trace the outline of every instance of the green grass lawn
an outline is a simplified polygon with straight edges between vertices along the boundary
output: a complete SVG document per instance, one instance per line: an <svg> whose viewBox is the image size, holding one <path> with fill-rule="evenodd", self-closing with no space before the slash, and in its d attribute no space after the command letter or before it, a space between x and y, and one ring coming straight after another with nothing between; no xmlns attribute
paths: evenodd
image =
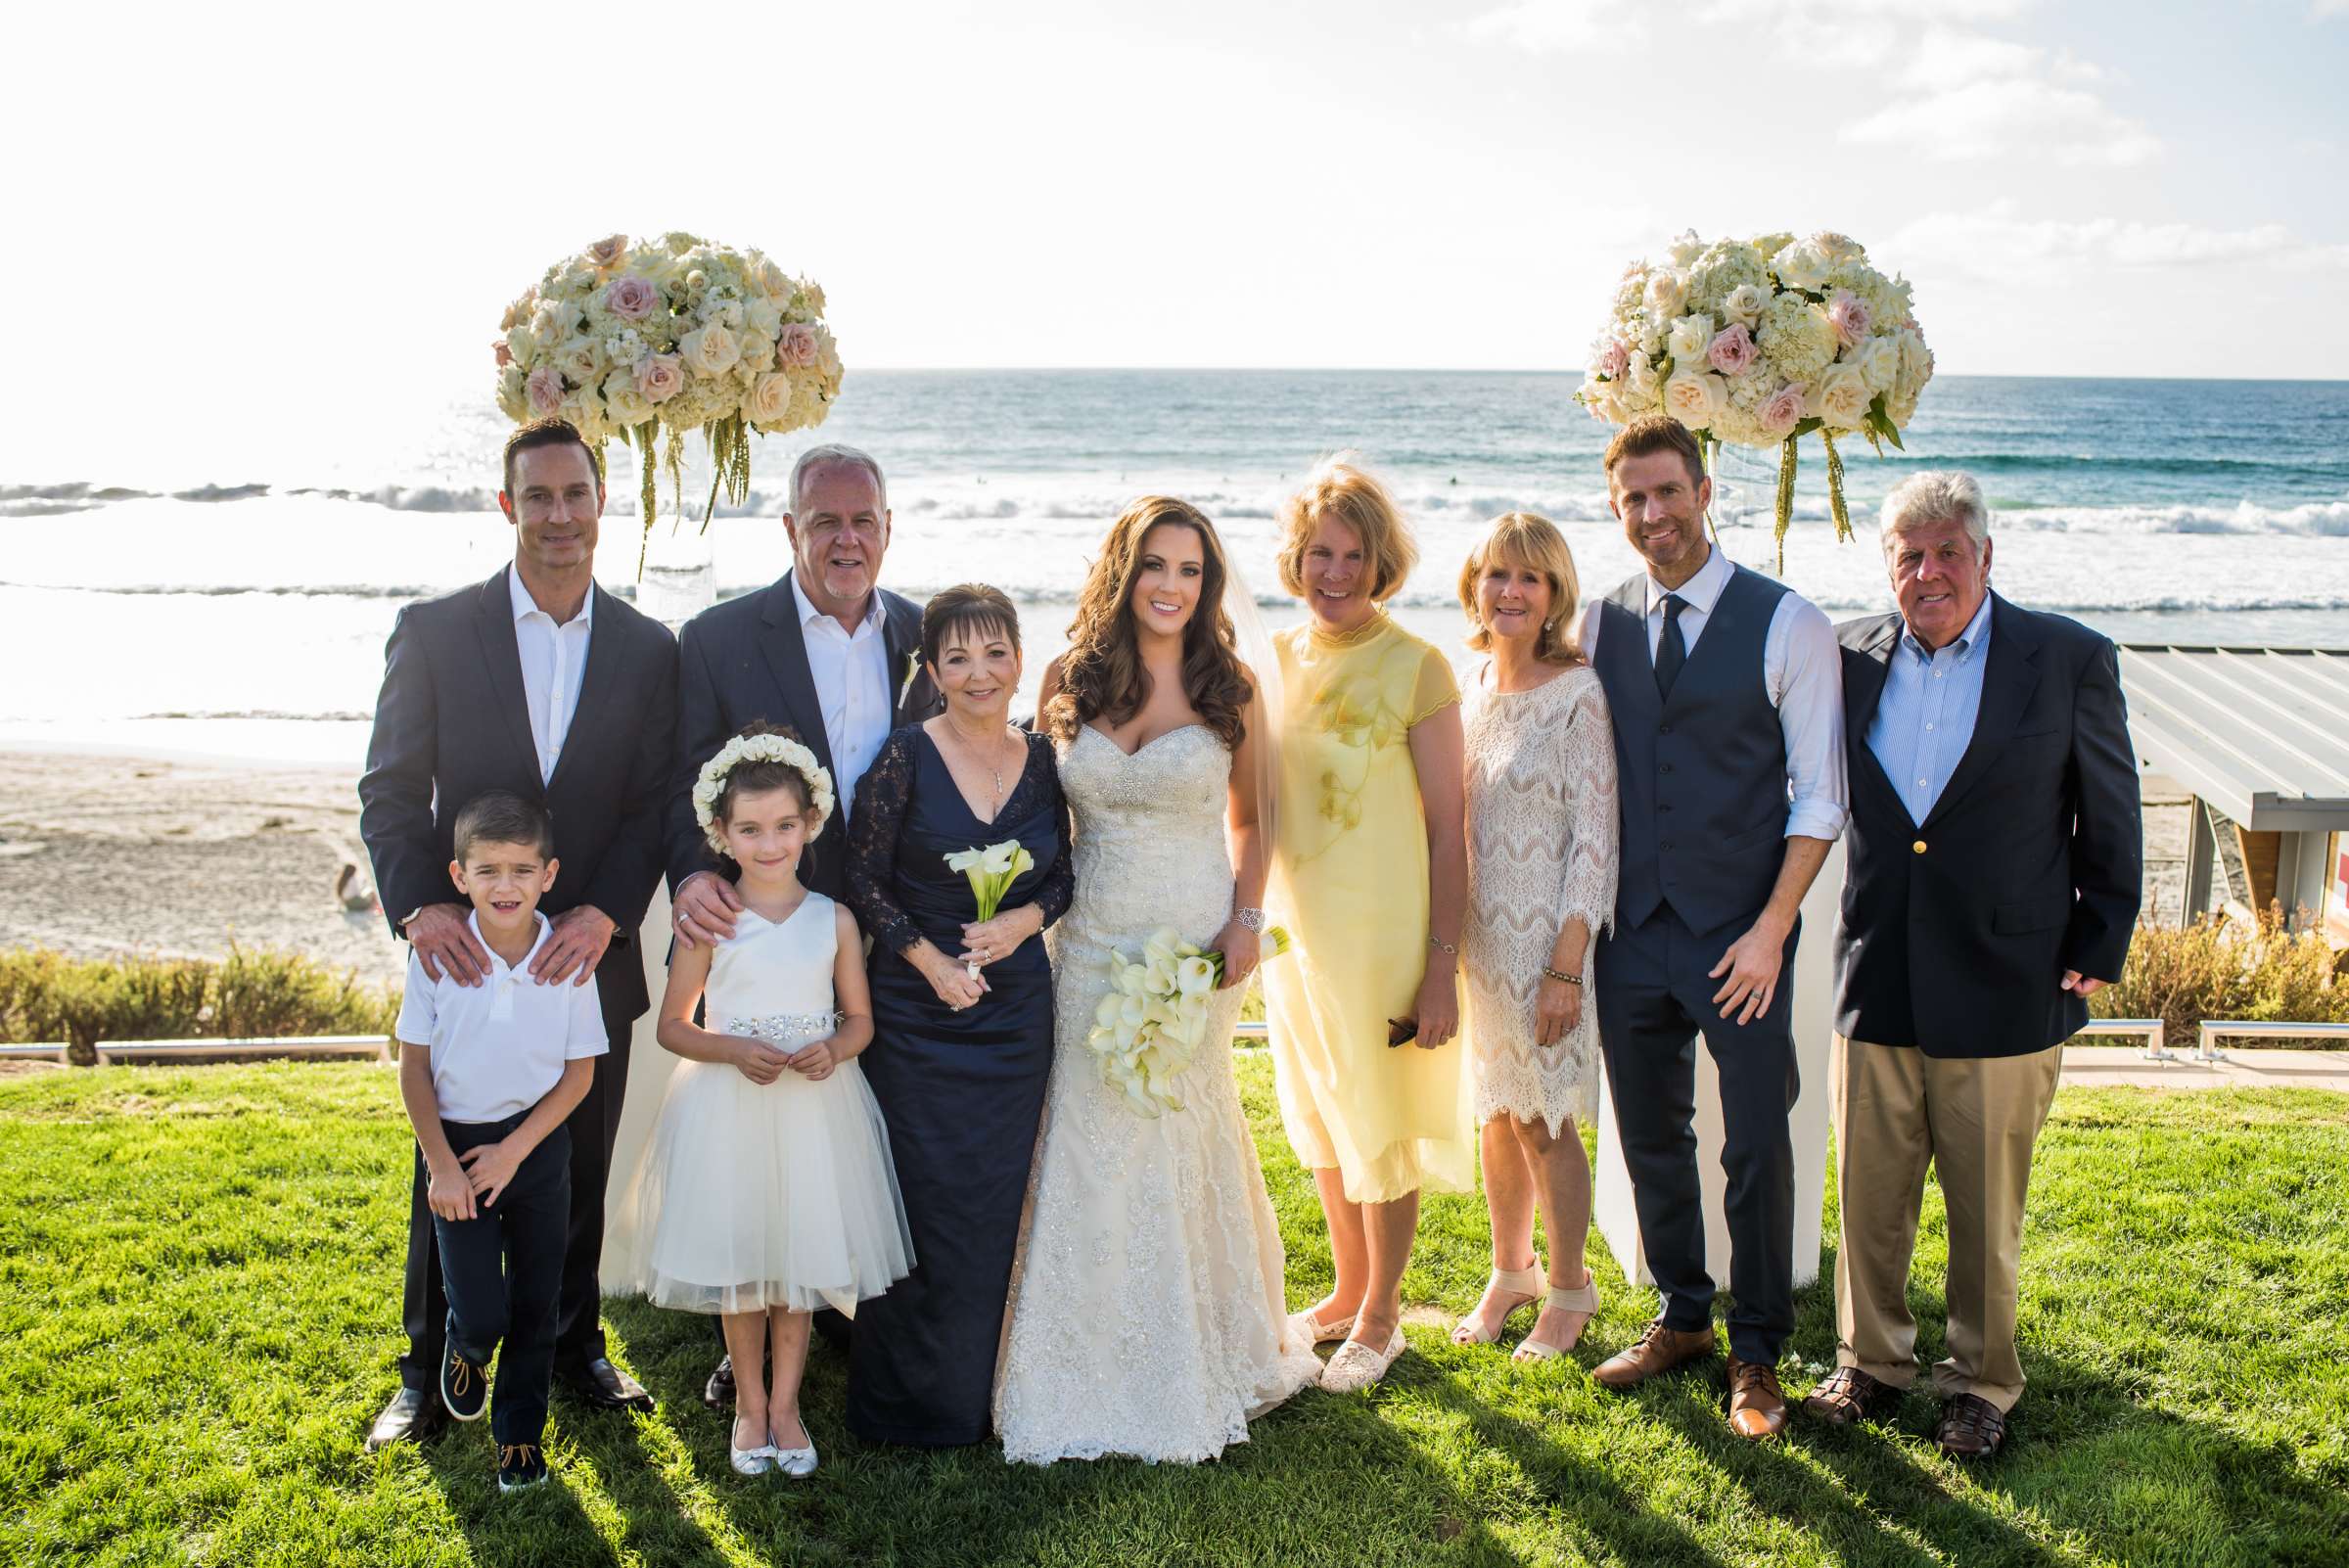
<svg viewBox="0 0 2349 1568"><path fill-rule="evenodd" d="M559 1485L501 1500L483 1428L368 1456L362 1428L392 1387L408 1141L391 1071L367 1064L51 1072L0 1079L0 1562L15 1564L1196 1563L2340 1563L2349 1560L2349 1101L2315 1091L2063 1091L2040 1147L2026 1250L2023 1358L2032 1381L2004 1454L1979 1469L1944 1462L1929 1444L1934 1401L1914 1392L1892 1428L1834 1435L1798 1419L1790 1442L1754 1448L1726 1434L1718 1364L1622 1397L1597 1392L1587 1368L1633 1337L1652 1307L1591 1247L1608 1305L1575 1357L1528 1371L1448 1343L1447 1324L1473 1302L1486 1266L1480 1199L1431 1201L1407 1289L1412 1352L1371 1396L1302 1395L1220 1462L1188 1470L1117 1462L1011 1469L990 1449L928 1454L865 1448L843 1433L841 1360L818 1346L806 1407L826 1465L812 1482L740 1481L726 1468L726 1424L698 1404L713 1340L700 1320L613 1303L614 1351L660 1398L655 1416L594 1414L558 1394L549 1444ZM1267 1059L1250 1053L1242 1072L1289 1249L1292 1303L1310 1300L1328 1278L1310 1184L1276 1131ZM1832 1360L1832 1299L1824 1283L1805 1292L1785 1378L1798 1398ZM1930 1198L1913 1295L1928 1356L1940 1355L1941 1212Z"/></svg>

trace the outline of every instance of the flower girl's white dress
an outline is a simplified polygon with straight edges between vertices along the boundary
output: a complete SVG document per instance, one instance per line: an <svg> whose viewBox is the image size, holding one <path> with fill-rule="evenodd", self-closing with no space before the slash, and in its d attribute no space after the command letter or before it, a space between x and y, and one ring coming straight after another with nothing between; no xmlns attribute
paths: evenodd
<svg viewBox="0 0 2349 1568"><path fill-rule="evenodd" d="M857 1062L851 1059L820 1083L787 1070L770 1084L757 1084L728 1063L687 1061L674 1072L627 1204L643 1257L634 1286L658 1306L706 1313L744 1313L778 1306L801 1312L828 1306L847 1312L908 1273L912 1254L882 1115ZM810 891L789 916L777 924L745 907L737 917L736 935L714 948L705 993L706 1026L717 1033L760 1038L788 1050L830 1035L836 1026L833 982L837 930L834 900Z"/></svg>

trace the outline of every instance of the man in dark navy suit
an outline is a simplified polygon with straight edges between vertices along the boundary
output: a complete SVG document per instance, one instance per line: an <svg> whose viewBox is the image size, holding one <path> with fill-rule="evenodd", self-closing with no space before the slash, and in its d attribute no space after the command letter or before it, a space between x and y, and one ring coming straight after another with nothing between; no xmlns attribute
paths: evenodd
<svg viewBox="0 0 2349 1568"><path fill-rule="evenodd" d="M940 695L917 666L922 609L877 583L890 539L891 518L882 469L870 455L852 447L828 443L806 451L794 466L784 526L793 547L794 568L772 585L703 611L684 626L679 649L677 740L667 808L667 858L677 941L690 946L730 937L740 902L733 889L734 867L712 853L695 816L691 793L703 765L735 734L756 719L786 725L799 734L833 777L840 820L808 846L799 871L806 887L846 902L845 868L858 783L891 730L940 712ZM705 1401L716 1407L734 1398L731 1362L722 1359L709 1381ZM819 1313L818 1326L837 1339L846 1320Z"/></svg>
<svg viewBox="0 0 2349 1568"><path fill-rule="evenodd" d="M1640 1247L1663 1308L1636 1343L1592 1369L1600 1385L1621 1390L1713 1353L1715 1281L1707 1268L1694 1113L1696 1040L1701 1037L1718 1069L1732 1305L1727 1316L1729 1427L1748 1439L1775 1436L1787 1414L1774 1367L1793 1325L1793 1156L1788 1117L1800 1090L1790 1017L1800 902L1844 822L1843 709L1833 629L1822 613L1775 580L1731 563L1705 536L1710 486L1695 438L1672 418L1650 417L1627 425L1604 453L1611 504L1646 570L1589 607L1580 640L1606 692L1617 749L1622 849L1615 928L1597 949L1594 978L1602 1052L1639 1224Z"/></svg>
<svg viewBox="0 0 2349 1568"><path fill-rule="evenodd" d="M626 1082L631 1023L648 1009L647 988L633 939L664 868L664 810L673 752L676 652L670 632L594 583L592 562L606 493L594 454L570 423L551 419L520 429L506 442L500 506L514 530L515 559L484 583L403 608L391 635L365 772L360 780L361 827L386 913L431 975L478 986L489 973L489 957L449 879L454 817L471 799L495 790L544 805L553 818L558 878L539 906L553 927L530 971L543 984L595 984L610 1046L586 1097L569 1118L572 1208L558 1313L557 1375L597 1407L651 1407L649 1395L609 1360L599 1315L605 1187ZM447 1313L420 1157L415 1167L404 1288L402 1388L374 1423L368 1447L430 1434L443 1418L438 1393Z"/></svg>
<svg viewBox="0 0 2349 1568"><path fill-rule="evenodd" d="M1838 1366L1804 1403L1811 1413L1839 1426L1887 1410L1917 1374L1907 1286L1928 1164L1936 1169L1948 1210L1947 1357L1932 1369L1944 1406L1936 1440L1954 1457L1995 1453L2024 1383L2015 1341L2020 1235L2033 1146L2058 1082L2062 1041L2088 1021L2087 996L2120 975L2142 899L2140 779L2111 642L2069 619L2021 609L1989 590L1993 547L1979 485L1962 472L1926 471L1907 479L1883 502L1882 545L1899 610L1838 627L1851 742L1849 861L1836 938L1838 1056L1834 1091L1842 1235L1837 1261Z"/></svg>

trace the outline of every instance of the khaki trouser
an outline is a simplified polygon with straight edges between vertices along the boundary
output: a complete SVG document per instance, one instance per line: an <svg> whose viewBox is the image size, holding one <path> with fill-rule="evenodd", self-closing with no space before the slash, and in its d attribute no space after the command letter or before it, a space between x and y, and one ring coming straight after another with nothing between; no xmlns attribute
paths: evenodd
<svg viewBox="0 0 2349 1568"><path fill-rule="evenodd" d="M1905 1388L1915 1378L1915 1327L1906 1293L1928 1164L1935 1168L1945 1199L1949 1251L1946 1298L1948 1358L1933 1367L1934 1383L1944 1397L1972 1393L2005 1411L2018 1400L2025 1382L2015 1344L2021 1228L2033 1147L2059 1080L2061 1047L2004 1058L1958 1059L1838 1038L1834 1091L1841 1237L1836 1266L1838 1364L1856 1366L1892 1387Z"/></svg>

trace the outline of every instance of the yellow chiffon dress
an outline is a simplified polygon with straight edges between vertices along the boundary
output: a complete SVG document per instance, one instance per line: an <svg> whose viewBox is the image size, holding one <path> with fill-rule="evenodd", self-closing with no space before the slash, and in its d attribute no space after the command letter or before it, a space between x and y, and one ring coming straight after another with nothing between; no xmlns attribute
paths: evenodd
<svg viewBox="0 0 2349 1568"><path fill-rule="evenodd" d="M1413 725L1460 700L1456 682L1445 656L1381 614L1350 634L1331 634L1311 623L1274 636L1282 681L1276 835L1267 907L1296 941L1293 952L1263 967L1277 1094L1287 1136L1301 1164L1339 1170L1350 1202L1385 1202L1421 1189L1470 1191L1475 1177L1469 1061L1458 1038L1434 1050L1388 1044L1389 1019L1412 1014L1429 956L1429 861L1423 808L1408 736Z"/></svg>

